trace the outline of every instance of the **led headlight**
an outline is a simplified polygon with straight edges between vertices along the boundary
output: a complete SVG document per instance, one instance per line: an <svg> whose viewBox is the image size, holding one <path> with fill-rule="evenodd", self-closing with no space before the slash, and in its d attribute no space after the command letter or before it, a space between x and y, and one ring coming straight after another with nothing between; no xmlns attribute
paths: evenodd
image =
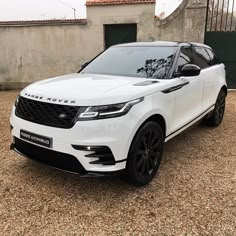
<svg viewBox="0 0 236 236"><path fill-rule="evenodd" d="M122 116L128 113L131 108L136 104L141 102L145 99L144 98L140 98L135 100L123 103L108 105L97 106L85 107L81 110L80 111L78 115L78 120L83 121L81 120L86 120L103 119L117 117Z"/></svg>
<svg viewBox="0 0 236 236"><path fill-rule="evenodd" d="M16 107L19 101L20 96L19 94L16 98L15 103L15 107Z"/></svg>

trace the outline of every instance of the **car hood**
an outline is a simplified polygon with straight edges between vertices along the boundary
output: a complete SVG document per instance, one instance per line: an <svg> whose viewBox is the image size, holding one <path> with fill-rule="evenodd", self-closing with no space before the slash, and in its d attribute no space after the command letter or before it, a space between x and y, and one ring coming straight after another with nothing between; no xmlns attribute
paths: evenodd
<svg viewBox="0 0 236 236"><path fill-rule="evenodd" d="M50 102L58 104L70 104L84 106L112 104L125 102L150 94L154 88L156 92L163 87L161 81L155 80L148 80L145 78L140 78L102 75L82 74L70 74L62 76L40 81L32 84L27 87L21 92L21 96L27 97L36 100L40 100L44 102Z"/></svg>

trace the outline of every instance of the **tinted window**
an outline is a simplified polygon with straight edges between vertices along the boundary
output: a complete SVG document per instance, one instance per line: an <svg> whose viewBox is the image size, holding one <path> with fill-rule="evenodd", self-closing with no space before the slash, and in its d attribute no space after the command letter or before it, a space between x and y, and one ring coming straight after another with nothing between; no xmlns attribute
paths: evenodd
<svg viewBox="0 0 236 236"><path fill-rule="evenodd" d="M198 47L194 47L193 49L195 53L195 64L199 66L202 69L206 68L210 66L211 66L211 60L209 55L205 48Z"/></svg>
<svg viewBox="0 0 236 236"><path fill-rule="evenodd" d="M162 79L166 78L173 63L173 62L177 48L175 47L134 47L114 47L110 48L103 53L99 56L93 61L84 69L79 73L96 74L114 75L123 76L153 78Z"/></svg>
<svg viewBox="0 0 236 236"><path fill-rule="evenodd" d="M218 59L214 53L211 49L206 49L206 50L208 53L210 57L211 61L211 65L214 65L219 64L219 60Z"/></svg>
<svg viewBox="0 0 236 236"><path fill-rule="evenodd" d="M181 48L181 50L180 55L178 59L177 64L176 72L181 72L182 67L187 64L194 64L194 60L192 48L188 47L185 47Z"/></svg>

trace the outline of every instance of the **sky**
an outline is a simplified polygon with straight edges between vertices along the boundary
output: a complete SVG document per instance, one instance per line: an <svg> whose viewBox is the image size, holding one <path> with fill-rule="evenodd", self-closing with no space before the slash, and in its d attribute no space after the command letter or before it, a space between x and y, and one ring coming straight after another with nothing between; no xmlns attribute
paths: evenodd
<svg viewBox="0 0 236 236"><path fill-rule="evenodd" d="M0 21L26 20L30 20L57 19L64 19L62 18L70 19L74 19L74 11L72 8L76 9L76 18L86 18L86 13L85 0L0 0ZM172 12L179 5L182 0L159 0L156 8L156 15L164 11L166 12L166 16Z"/></svg>

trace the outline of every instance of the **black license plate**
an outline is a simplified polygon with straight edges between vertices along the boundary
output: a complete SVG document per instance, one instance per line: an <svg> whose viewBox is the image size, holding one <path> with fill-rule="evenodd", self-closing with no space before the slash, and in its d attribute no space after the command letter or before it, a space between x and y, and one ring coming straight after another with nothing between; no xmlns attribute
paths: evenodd
<svg viewBox="0 0 236 236"><path fill-rule="evenodd" d="M31 142L45 147L52 148L52 138L47 137L33 133L23 130L20 130L20 138L24 140L30 141Z"/></svg>

